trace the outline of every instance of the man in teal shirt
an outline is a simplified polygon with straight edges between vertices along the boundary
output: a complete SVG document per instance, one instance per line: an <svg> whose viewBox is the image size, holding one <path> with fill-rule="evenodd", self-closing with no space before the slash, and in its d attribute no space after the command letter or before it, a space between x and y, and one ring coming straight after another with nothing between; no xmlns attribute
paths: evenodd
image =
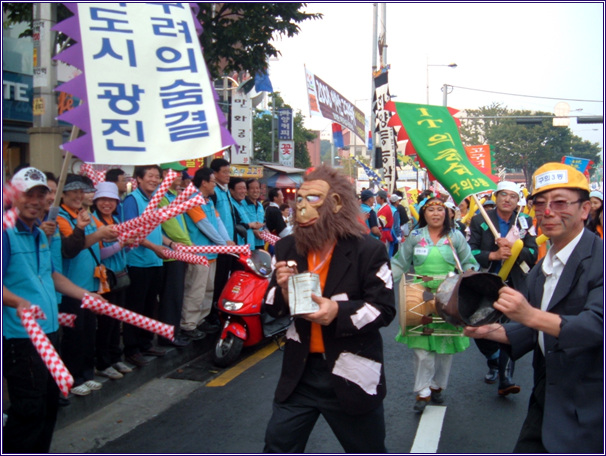
<svg viewBox="0 0 606 456"><path fill-rule="evenodd" d="M41 328L55 347L59 346L57 292L81 301L87 290L77 286L53 269L48 239L36 224L44 206L44 201L49 190L45 175L39 170L29 167L21 170L13 177L12 184L21 192L14 203L20 214L15 227L3 231L2 247L3 315L2 321L3 341L3 375L6 380L10 402L3 434L3 453L45 453L49 451L57 415L59 392L56 384L21 323L19 314L33 305L39 306L47 318L38 321Z"/></svg>

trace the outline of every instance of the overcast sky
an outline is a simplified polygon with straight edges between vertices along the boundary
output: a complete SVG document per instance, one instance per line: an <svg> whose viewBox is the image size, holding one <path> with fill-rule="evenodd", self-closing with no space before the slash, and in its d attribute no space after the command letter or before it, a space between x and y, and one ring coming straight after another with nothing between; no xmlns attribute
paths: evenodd
<svg viewBox="0 0 606 456"><path fill-rule="evenodd" d="M448 96L448 105L459 110L474 109L497 102L510 108L552 112L557 102L568 102L573 115L603 115L604 83L604 3L541 4L515 3L492 4L433 3L387 3L386 28L390 91L399 102L426 103L429 82L429 104L442 105L442 84L456 86ZM370 109L372 57L373 3L308 3L306 11L324 13L324 19L302 23L300 34L293 38L277 39L276 46L283 55L270 63L270 76L274 89L281 92L285 102L302 111L307 118L306 127L320 130L330 128L330 122L321 118L310 118L305 85L304 66L369 115ZM603 147L603 124L577 125L573 118L570 125L574 133ZM521 97L479 91L526 95ZM455 62L458 68L441 66ZM379 6L379 32L381 28L381 11Z"/></svg>

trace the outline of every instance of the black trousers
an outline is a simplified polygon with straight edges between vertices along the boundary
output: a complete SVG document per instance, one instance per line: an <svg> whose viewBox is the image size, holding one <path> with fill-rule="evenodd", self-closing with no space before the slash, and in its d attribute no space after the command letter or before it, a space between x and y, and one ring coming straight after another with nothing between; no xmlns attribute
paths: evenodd
<svg viewBox="0 0 606 456"><path fill-rule="evenodd" d="M283 403L273 402L273 413L266 431L264 453L303 453L309 437L321 413L347 453L386 453L384 411L382 405L368 413L361 415L350 415L342 411L330 380L330 373L324 360L319 355L311 355L308 359L307 365L301 381L291 396Z"/></svg>
<svg viewBox="0 0 606 456"><path fill-rule="evenodd" d="M86 381L94 379L96 330L97 326L96 316L91 310L81 308L81 301L67 296L63 296L62 302L59 306L60 311L77 315L74 328L62 327L61 352L64 363L74 378L74 386L78 386Z"/></svg>
<svg viewBox="0 0 606 456"><path fill-rule="evenodd" d="M163 263L162 272L162 285L160 291L160 299L158 313L158 320L164 323L175 326L176 332L180 326L183 303L186 263L179 261L168 261Z"/></svg>
<svg viewBox="0 0 606 456"><path fill-rule="evenodd" d="M526 454L537 453L548 453L542 442L542 429L545 400L546 372L544 357L537 355L535 362L535 384L529 402L528 412L516 444L512 453L522 453Z"/></svg>
<svg viewBox="0 0 606 456"><path fill-rule="evenodd" d="M97 318L96 347L96 366L98 370L104 370L121 360L122 356L122 350L120 342L121 334L121 322L114 318L99 314ZM111 303L124 308L126 290L118 290L120 291L106 293L102 296Z"/></svg>
<svg viewBox="0 0 606 456"><path fill-rule="evenodd" d="M10 402L10 406L7 412L8 418L3 431L2 453L45 453L49 452L56 421L58 407L59 389L40 356L29 338L3 339L3 375L6 380ZM55 347L59 347L59 337L57 332L46 335Z"/></svg>
<svg viewBox="0 0 606 456"><path fill-rule="evenodd" d="M151 318L156 318L155 313L158 306L158 297L161 285L162 275L162 266L145 268L135 267L129 267L129 275L131 279L131 283L126 292L126 297L125 308ZM126 356L145 351L151 348L154 335L153 333L129 324L123 324L123 330L124 352Z"/></svg>

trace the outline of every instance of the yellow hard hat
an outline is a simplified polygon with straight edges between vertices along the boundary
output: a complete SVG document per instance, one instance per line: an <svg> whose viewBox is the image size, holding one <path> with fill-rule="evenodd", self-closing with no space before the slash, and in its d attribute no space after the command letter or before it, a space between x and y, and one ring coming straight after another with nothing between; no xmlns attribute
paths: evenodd
<svg viewBox="0 0 606 456"><path fill-rule="evenodd" d="M557 188L571 188L583 190L590 192L589 184L587 179L581 172L570 166L560 163L553 162L543 165L536 170L532 177L532 197L534 198L537 194Z"/></svg>

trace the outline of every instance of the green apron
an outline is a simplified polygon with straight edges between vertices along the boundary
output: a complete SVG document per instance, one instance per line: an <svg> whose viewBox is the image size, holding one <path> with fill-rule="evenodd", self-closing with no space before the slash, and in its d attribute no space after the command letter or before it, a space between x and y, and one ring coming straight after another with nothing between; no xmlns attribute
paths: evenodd
<svg viewBox="0 0 606 456"><path fill-rule="evenodd" d="M469 338L460 336L404 335L400 329L395 339L398 342L406 344L410 348L421 349L442 354L452 354L463 351L470 345ZM445 261L436 246L427 246L430 250L429 254L423 264L415 267L415 274L430 276L439 275L445 275L454 270L454 267ZM444 330L454 333L461 333L463 328L457 328L447 323L432 323L424 326L430 328ZM435 293L442 280L427 281L424 285L430 288L431 292ZM421 282L421 278L414 282Z"/></svg>

